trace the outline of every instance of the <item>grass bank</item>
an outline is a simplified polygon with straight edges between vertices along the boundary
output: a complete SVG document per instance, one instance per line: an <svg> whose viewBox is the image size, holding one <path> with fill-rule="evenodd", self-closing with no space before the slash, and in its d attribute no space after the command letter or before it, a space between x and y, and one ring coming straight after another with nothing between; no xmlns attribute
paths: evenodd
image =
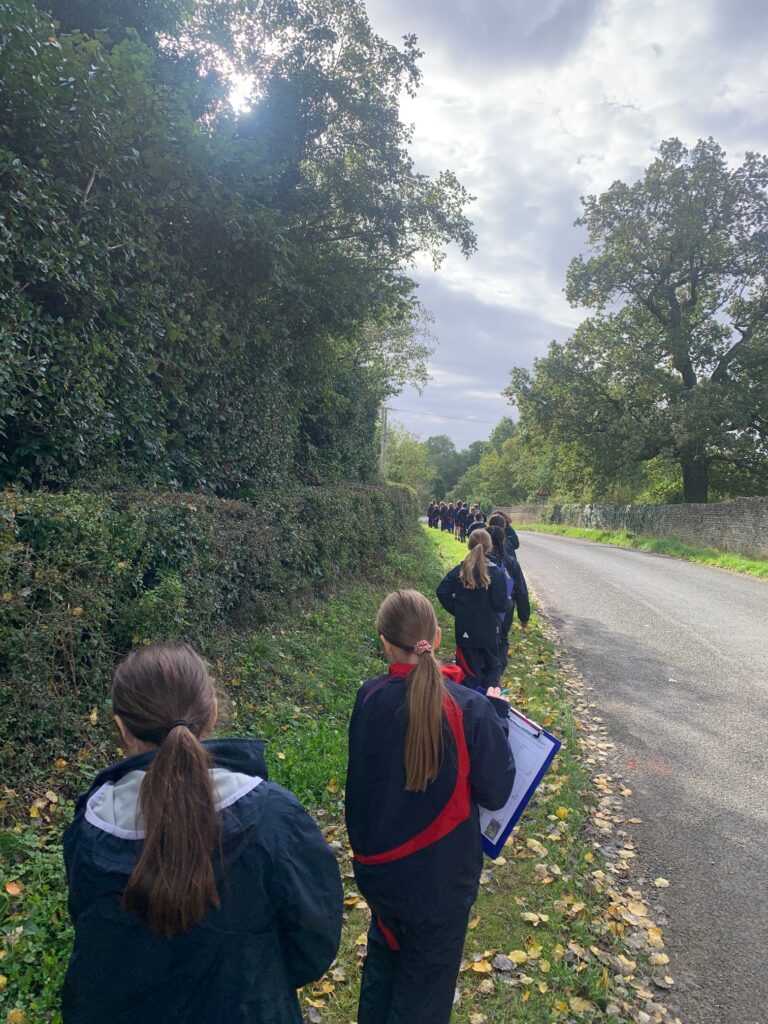
<svg viewBox="0 0 768 1024"><path fill-rule="evenodd" d="M564 748L501 859L487 864L469 932L455 1015L458 1024L602 1021L613 1024L629 1020L667 1022L674 1020L655 997L669 985L661 930L652 923L657 909L630 881L635 852L622 806L625 791L606 769L610 746L579 690L569 690L545 627L534 617L527 632L516 632L506 682L515 703L564 738ZM375 579L340 588L332 599L308 604L281 621L243 637L216 667L229 695L229 733L267 736L270 776L293 789L315 814L338 855L345 884L346 921L339 959L326 977L301 993L308 1019L333 1024L353 1022L369 914L355 887L342 817L347 723L357 686L383 667L372 625L382 595L395 586L415 586L431 596L440 577L467 550L451 538L424 529L410 548L383 556ZM57 1024L59 989L71 942L59 844L61 829L71 816L70 785L94 756L85 748L55 762L35 793L10 793L5 797L21 809L16 824L0 835L0 1019L13 1024ZM440 614L447 639L452 635L451 622Z"/></svg>
<svg viewBox="0 0 768 1024"><path fill-rule="evenodd" d="M622 530L605 530L550 524L520 524L519 530L554 534L662 554L677 558L709 565L768 580L768 561L749 559L740 555L719 551L713 548L701 548L692 546L670 538L656 538L638 535Z"/></svg>

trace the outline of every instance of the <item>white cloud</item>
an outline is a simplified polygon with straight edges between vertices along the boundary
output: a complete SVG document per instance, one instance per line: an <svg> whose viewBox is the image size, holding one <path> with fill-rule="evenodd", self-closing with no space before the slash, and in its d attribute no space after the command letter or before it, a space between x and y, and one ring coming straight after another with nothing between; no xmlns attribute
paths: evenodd
<svg viewBox="0 0 768 1024"><path fill-rule="evenodd" d="M760 44L768 27L768 5L762 0L569 0L487 0L471 7L461 0L367 0L373 27L395 41L405 32L417 31L423 49L424 86L416 98L403 103L403 118L415 125L413 153L418 167L432 174L449 166L477 199L470 211L477 228L480 251L468 262L451 253L437 277L423 264L416 269L423 299L435 315L439 347L432 372L435 378L421 402L436 409L444 400L441 372L451 373L457 402L470 404L480 420L510 412L501 399L490 399L504 387L512 364L529 365L553 337L563 340L585 314L568 306L563 295L567 265L585 243L583 231L573 227L581 195L605 190L615 179L635 180L652 159L659 141L675 134L688 144L712 133L736 162L748 149L764 150L768 120L768 49ZM462 444L489 433L456 420L453 436Z"/></svg>

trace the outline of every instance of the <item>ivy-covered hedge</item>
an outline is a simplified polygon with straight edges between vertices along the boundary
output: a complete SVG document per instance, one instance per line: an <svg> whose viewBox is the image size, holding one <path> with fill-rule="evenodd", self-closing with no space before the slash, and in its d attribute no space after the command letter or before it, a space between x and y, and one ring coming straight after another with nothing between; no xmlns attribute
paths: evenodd
<svg viewBox="0 0 768 1024"><path fill-rule="evenodd" d="M94 725L105 699L115 662L136 644L157 639L187 639L213 660L224 649L228 637L296 604L312 592L329 590L338 579L363 573L415 526L417 513L414 492L401 486L341 486L297 489L276 505L260 507L193 494L139 493L4 493L0 498L0 721L0 775L22 786L61 758L72 759L87 740L92 745Z"/></svg>

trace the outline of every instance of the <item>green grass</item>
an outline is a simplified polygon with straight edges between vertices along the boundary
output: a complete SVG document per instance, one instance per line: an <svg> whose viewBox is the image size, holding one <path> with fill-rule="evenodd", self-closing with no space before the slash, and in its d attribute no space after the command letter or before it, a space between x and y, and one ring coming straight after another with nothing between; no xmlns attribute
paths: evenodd
<svg viewBox="0 0 768 1024"><path fill-rule="evenodd" d="M593 529L551 524L519 524L519 530L541 532L571 537L661 554L694 562L711 565L723 569L768 580L768 561L756 560L706 547L702 548L691 546L671 538L657 538L638 535L622 530L611 530Z"/></svg>
<svg viewBox="0 0 768 1024"><path fill-rule="evenodd" d="M574 717L553 645L535 614L527 631L515 630L506 682L514 703L562 737L564 746L499 862L488 863L469 931L455 1019L459 1024L532 1024L544 1021L619 1021L627 1018L632 987L643 990L639 972L623 979L628 995L616 991L616 980L626 915L626 863L600 863L593 847L592 823L601 796L617 793L615 784L598 777L599 793L580 748L584 740L595 753L595 741L586 738L585 724ZM408 548L383 557L378 578L342 588L331 600L316 603L241 639L218 668L229 702L227 733L268 737L267 759L271 777L292 789L317 817L329 840L337 840L348 915L338 960L326 978L302 992L302 1002L319 1010L323 1024L354 1022L368 916L354 883L342 816L348 718L359 683L385 668L372 625L379 603L391 588L413 586L431 596L444 571L462 559L467 549L447 535L424 529ZM58 1023L57 995L71 943L59 840L73 807L63 796L53 801L39 797L38 815L0 834L0 1021L15 1007L26 1014L25 1024ZM492 969L493 956L512 953L526 961L503 973ZM51 773L49 796L67 790L61 765ZM447 654L453 648L453 620L440 610ZM26 809L33 795L29 794L21 802Z"/></svg>

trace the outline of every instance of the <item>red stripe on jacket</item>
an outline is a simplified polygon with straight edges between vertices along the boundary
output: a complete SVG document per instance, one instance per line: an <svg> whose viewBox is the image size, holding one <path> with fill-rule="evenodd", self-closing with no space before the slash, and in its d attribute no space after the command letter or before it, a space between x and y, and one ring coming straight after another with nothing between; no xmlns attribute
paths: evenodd
<svg viewBox="0 0 768 1024"><path fill-rule="evenodd" d="M442 704L456 745L458 759L456 783L452 793L442 810L432 823L407 842L391 850L368 856L354 853L354 859L363 865L376 865L391 862L410 855L428 847L447 835L468 818L470 813L469 758L463 726L463 718L460 708L447 693ZM413 670L414 665L390 665L390 675L405 676Z"/></svg>

